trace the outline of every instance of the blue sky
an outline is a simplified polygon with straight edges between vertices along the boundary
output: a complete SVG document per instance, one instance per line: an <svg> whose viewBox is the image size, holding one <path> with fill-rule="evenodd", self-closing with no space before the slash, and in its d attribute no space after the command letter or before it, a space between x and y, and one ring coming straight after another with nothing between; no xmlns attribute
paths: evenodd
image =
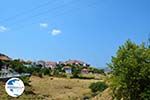
<svg viewBox="0 0 150 100"><path fill-rule="evenodd" d="M89 63L94 66L99 67L106 67L106 63L110 63L111 56L115 55L116 52L119 46L123 44L127 39L130 39L138 44L142 42L146 42L148 34L150 33L150 0L1 0L0 7L0 52L8 55L13 58L21 58L27 60L43 60L58 61L72 59L77 59L82 60Z"/></svg>

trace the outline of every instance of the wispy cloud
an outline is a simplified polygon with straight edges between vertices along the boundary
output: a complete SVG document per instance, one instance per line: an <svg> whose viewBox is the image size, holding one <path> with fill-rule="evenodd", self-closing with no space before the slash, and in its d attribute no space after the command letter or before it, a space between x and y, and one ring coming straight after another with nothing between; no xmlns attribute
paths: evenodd
<svg viewBox="0 0 150 100"><path fill-rule="evenodd" d="M61 34L63 32L59 29L52 29L51 33L50 31L51 35L55 36Z"/></svg>
<svg viewBox="0 0 150 100"><path fill-rule="evenodd" d="M0 32L6 32L8 29L4 26L0 26Z"/></svg>
<svg viewBox="0 0 150 100"><path fill-rule="evenodd" d="M48 28L48 23L40 23L40 27L43 28Z"/></svg>

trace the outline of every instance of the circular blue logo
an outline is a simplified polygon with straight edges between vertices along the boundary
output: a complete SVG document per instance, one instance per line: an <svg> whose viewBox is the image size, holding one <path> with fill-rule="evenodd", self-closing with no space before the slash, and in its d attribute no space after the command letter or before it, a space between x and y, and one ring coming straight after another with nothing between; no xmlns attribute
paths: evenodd
<svg viewBox="0 0 150 100"><path fill-rule="evenodd" d="M24 91L25 87L23 82L21 82L23 81L18 78L12 78L8 80L5 85L5 89L7 93L7 94L13 97L17 97L21 95Z"/></svg>

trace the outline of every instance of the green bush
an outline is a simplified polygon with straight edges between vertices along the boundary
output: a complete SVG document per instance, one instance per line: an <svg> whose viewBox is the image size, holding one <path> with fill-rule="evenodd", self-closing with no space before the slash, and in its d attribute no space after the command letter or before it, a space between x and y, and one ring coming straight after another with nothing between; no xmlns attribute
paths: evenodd
<svg viewBox="0 0 150 100"><path fill-rule="evenodd" d="M103 82L95 82L97 83L93 83L88 87L90 88L92 92L99 92L97 91L101 92L105 90L108 86Z"/></svg>

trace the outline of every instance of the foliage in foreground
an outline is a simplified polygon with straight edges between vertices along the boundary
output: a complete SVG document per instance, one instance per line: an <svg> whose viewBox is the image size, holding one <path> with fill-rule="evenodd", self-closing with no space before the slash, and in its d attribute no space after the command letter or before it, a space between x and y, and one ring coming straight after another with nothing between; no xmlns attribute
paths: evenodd
<svg viewBox="0 0 150 100"><path fill-rule="evenodd" d="M122 99L125 100L150 100L150 94L149 96L150 90L150 48L146 47L144 44L140 45L135 45L137 44L130 42L132 41L128 41L122 46L121 46L117 52L117 53L116 57L112 57L112 63L110 64L109 65L112 70L113 70L112 74L112 86L113 90L114 98L118 100Z"/></svg>

